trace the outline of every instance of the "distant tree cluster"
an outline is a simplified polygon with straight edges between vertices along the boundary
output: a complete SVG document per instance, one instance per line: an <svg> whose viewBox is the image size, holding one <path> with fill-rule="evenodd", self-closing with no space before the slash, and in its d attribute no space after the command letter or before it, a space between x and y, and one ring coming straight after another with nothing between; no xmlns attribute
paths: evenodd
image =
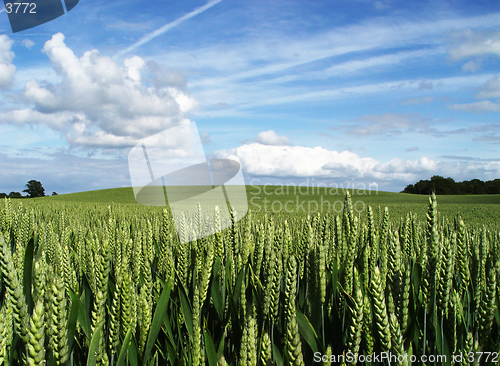
<svg viewBox="0 0 500 366"><path fill-rule="evenodd" d="M31 180L26 184L26 188L22 191L27 193L27 196L23 196L20 192L11 192L8 194L4 193L0 193L0 198L24 198L28 197L31 198L40 197L44 197L45 195L45 190L40 182L35 180ZM58 194L56 192L52 192L53 196Z"/></svg>
<svg viewBox="0 0 500 366"><path fill-rule="evenodd" d="M437 195L462 195L485 194L500 194L500 178L485 182L478 179L474 179L469 181L456 182L450 177L446 178L437 175L428 180L421 180L417 183L406 186L401 193L405 193L429 195L433 192Z"/></svg>
<svg viewBox="0 0 500 366"><path fill-rule="evenodd" d="M4 197L11 198L23 198L22 194L19 192L11 192L8 194L4 193L0 193L0 198L6 198Z"/></svg>

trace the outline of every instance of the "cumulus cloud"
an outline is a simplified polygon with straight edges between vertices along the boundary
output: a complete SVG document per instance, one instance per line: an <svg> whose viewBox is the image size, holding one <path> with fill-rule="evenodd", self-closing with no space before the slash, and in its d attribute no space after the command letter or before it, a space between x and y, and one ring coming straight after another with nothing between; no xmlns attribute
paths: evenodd
<svg viewBox="0 0 500 366"><path fill-rule="evenodd" d="M433 175L438 174L456 177L456 179L470 179L480 177L480 179L492 179L498 176L500 169L500 161L443 162L426 157L414 160L394 158L384 163L369 157L362 157L355 153L347 151L340 152L319 147L285 146L273 146L254 143L243 145L234 149L220 150L214 153L215 158L225 158L237 160L241 163L245 174L253 178L259 177L272 179L276 182L309 178L320 180L368 182L376 182L381 187L385 187L396 190L400 181L401 188L405 185L420 179L427 179Z"/></svg>
<svg viewBox="0 0 500 366"><path fill-rule="evenodd" d="M84 113L75 113L68 111L62 111L49 114L45 113L29 108L14 110L5 112L0 115L0 123L8 124L7 123L19 125L29 125L44 124L54 130L61 131L66 130L68 123L72 123L74 128L84 130L84 123L82 122L85 118Z"/></svg>
<svg viewBox="0 0 500 366"><path fill-rule="evenodd" d="M21 45L22 45L28 49L28 50L32 48L35 44L36 43L28 39L25 39L21 41Z"/></svg>
<svg viewBox="0 0 500 366"><path fill-rule="evenodd" d="M404 160L397 158L393 158L388 162L384 163L380 163L375 166L373 170L375 172L389 174L393 173L406 174L410 173L413 174L436 171L437 169L437 162L433 160L423 156L420 160Z"/></svg>
<svg viewBox="0 0 500 366"><path fill-rule="evenodd" d="M9 37L5 35L0 35L0 88L6 88L11 86L13 81L16 68L12 63L14 56L14 52L10 50L14 41L9 39Z"/></svg>
<svg viewBox="0 0 500 366"><path fill-rule="evenodd" d="M273 130L268 130L270 131L264 131L259 133L255 138L254 141L260 144L278 146L289 145L289 139L285 136L281 136L276 134Z"/></svg>
<svg viewBox="0 0 500 366"><path fill-rule="evenodd" d="M147 70L151 72L153 76L152 81L153 85L157 88L168 87L172 87L177 88L183 90L187 90L187 80L185 76L179 71L174 69L163 67L159 65L154 61L147 61L146 66Z"/></svg>
<svg viewBox="0 0 500 366"><path fill-rule="evenodd" d="M363 160L357 155L347 151L340 153L319 147L312 148L297 146L278 146L266 145L257 143L243 145L235 149L221 150L213 154L218 158L234 158L241 162L247 173L256 176L298 177L327 176L334 176L333 168L327 164L336 163L340 164L344 167L354 167L362 171L374 167L377 163L374 159Z"/></svg>
<svg viewBox="0 0 500 366"><path fill-rule="evenodd" d="M241 146L235 149L221 150L215 153L215 157L226 158L232 158L238 160L249 175L258 176L288 177L355 178L390 179L400 176L415 174L424 171L431 171L436 169L436 161L424 157L416 161L409 160L393 159L385 164L371 158L362 158L358 154L348 151L339 152L319 147L312 148L299 146L273 146L254 143Z"/></svg>
<svg viewBox="0 0 500 366"><path fill-rule="evenodd" d="M64 34L58 33L45 43L43 50L50 60L53 68L62 79L61 83L53 84L32 79L25 84L24 95L35 107L28 109L6 112L0 115L0 123L41 123L63 133L71 145L94 147L130 147L141 139L182 123L190 123L183 115L196 105L196 100L185 91L173 86L163 87L148 87L143 80L143 72L146 67L145 61L137 56L126 59L122 67L108 56L101 55L97 49L85 52L79 59L64 42ZM13 120L9 120L13 116L17 117Z"/></svg>

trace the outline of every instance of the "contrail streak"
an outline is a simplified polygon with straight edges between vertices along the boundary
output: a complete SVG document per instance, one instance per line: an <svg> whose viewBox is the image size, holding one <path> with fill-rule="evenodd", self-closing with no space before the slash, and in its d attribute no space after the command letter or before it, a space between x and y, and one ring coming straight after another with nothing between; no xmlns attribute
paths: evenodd
<svg viewBox="0 0 500 366"><path fill-rule="evenodd" d="M2 13L6 11L5 7L4 9L0 10L0 13Z"/></svg>
<svg viewBox="0 0 500 366"><path fill-rule="evenodd" d="M179 25L183 22L207 10L223 0L212 0L205 5L195 9L191 12L169 23L154 31L147 34L142 37L135 43L129 47L115 54L113 58L119 57L129 52L159 36L165 33L171 29Z"/></svg>

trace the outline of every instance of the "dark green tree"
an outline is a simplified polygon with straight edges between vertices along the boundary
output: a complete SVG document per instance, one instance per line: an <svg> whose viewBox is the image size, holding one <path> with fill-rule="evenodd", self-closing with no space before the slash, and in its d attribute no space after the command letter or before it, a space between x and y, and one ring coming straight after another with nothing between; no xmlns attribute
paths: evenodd
<svg viewBox="0 0 500 366"><path fill-rule="evenodd" d="M30 180L26 185L26 189L22 192L26 192L30 198L41 197L42 197L46 194L44 194L45 191L42 185L39 181L34 180Z"/></svg>
<svg viewBox="0 0 500 366"><path fill-rule="evenodd" d="M414 184L410 184L403 189L402 193L420 194L429 195L433 192L437 195L452 195L475 194L500 194L500 178L485 182L478 179L474 179L469 181L456 182L450 177L446 178L436 175L429 180L421 180Z"/></svg>
<svg viewBox="0 0 500 366"><path fill-rule="evenodd" d="M10 192L8 196L10 198L21 198L23 197L21 193L17 192Z"/></svg>

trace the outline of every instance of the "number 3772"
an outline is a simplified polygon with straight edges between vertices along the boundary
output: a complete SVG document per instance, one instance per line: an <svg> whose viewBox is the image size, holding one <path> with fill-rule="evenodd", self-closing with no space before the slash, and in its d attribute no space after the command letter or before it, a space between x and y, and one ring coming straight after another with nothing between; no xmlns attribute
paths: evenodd
<svg viewBox="0 0 500 366"><path fill-rule="evenodd" d="M29 9L28 13L36 13L36 4L34 3L6 3L6 12L8 13L12 13L12 12L16 13L21 12L26 13ZM24 11L22 8L24 5ZM18 10L21 8L21 11Z"/></svg>

